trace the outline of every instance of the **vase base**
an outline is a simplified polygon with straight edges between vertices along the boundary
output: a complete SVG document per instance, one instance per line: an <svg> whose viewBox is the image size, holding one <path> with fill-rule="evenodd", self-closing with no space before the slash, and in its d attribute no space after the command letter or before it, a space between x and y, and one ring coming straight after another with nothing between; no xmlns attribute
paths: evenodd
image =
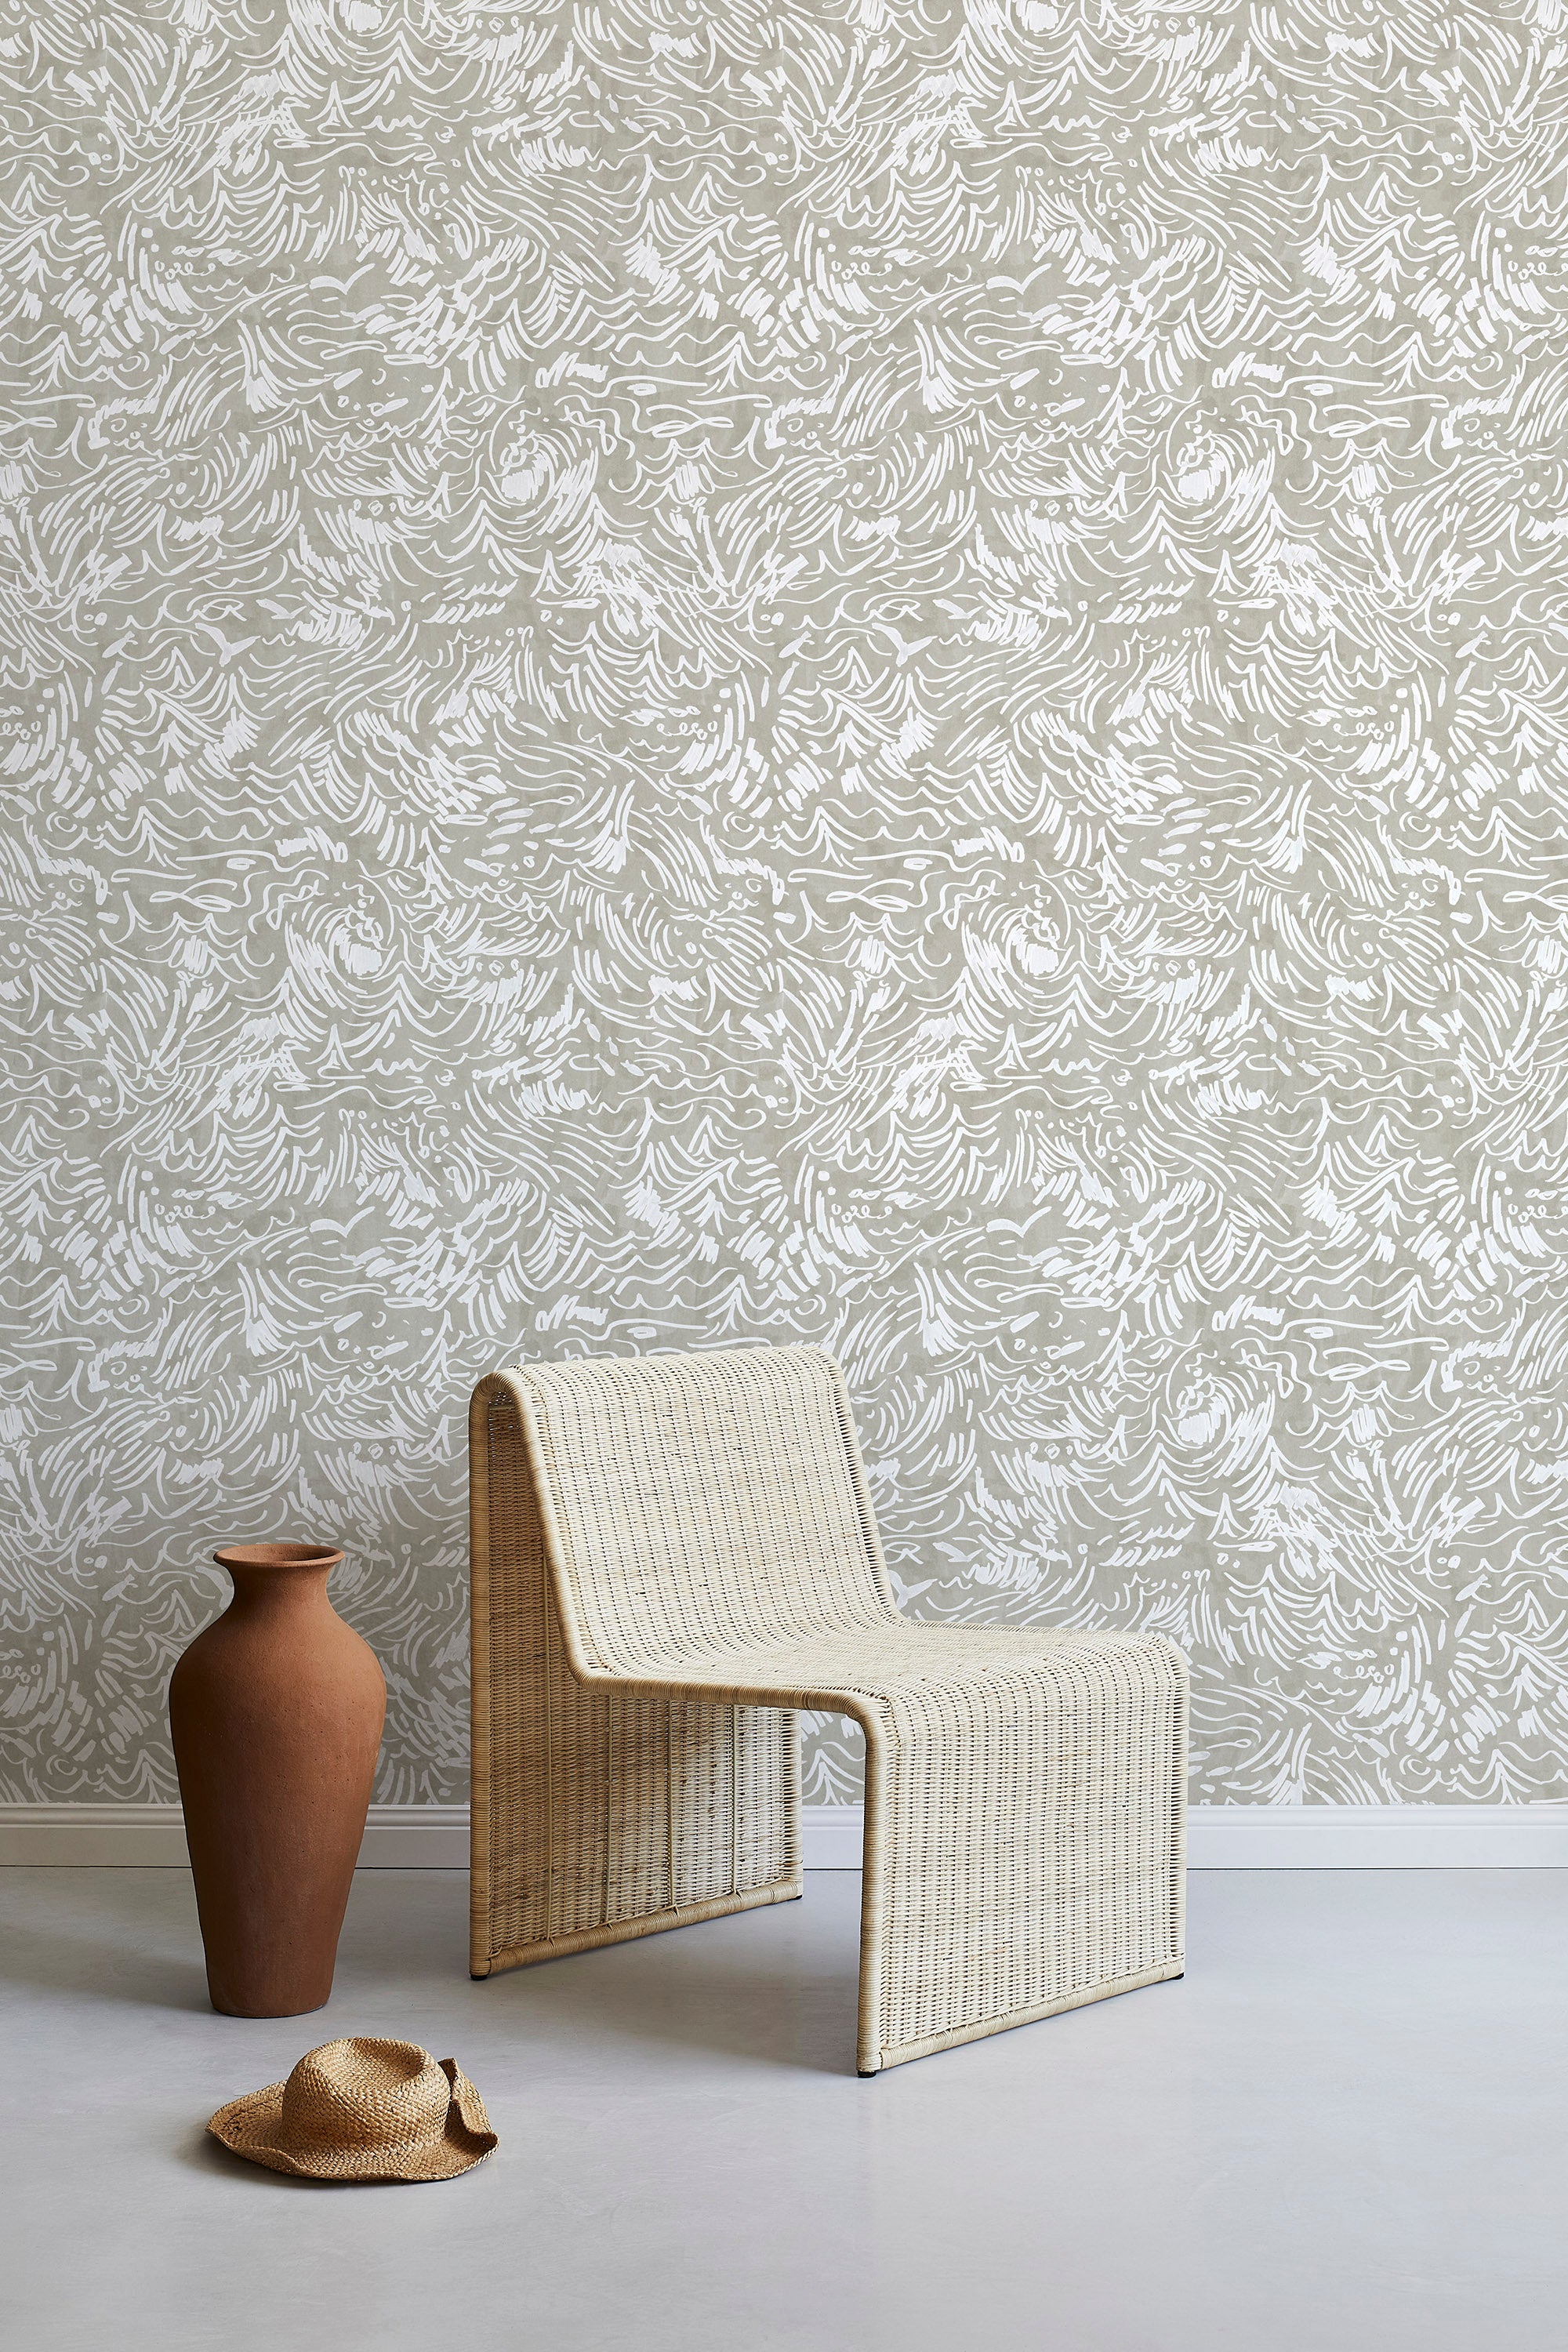
<svg viewBox="0 0 1568 2352"><path fill-rule="evenodd" d="M242 2019L266 2019L313 2014L327 2006L331 1994L331 1988L323 1994L295 1999L286 1995L247 2000L237 1998L224 1999L209 1990L210 2004L215 2013Z"/></svg>

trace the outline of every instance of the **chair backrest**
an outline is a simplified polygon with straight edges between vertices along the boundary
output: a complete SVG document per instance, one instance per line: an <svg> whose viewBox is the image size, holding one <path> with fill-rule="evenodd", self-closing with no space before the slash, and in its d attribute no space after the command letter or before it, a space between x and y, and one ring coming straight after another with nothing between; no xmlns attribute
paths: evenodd
<svg viewBox="0 0 1568 2352"><path fill-rule="evenodd" d="M561 1608L583 1663L592 1670L634 1674L646 1666L884 1625L898 1615L878 1540L843 1377L831 1357L813 1348L759 1349L518 1366L506 1378L531 1410L537 1475L548 1502Z"/></svg>

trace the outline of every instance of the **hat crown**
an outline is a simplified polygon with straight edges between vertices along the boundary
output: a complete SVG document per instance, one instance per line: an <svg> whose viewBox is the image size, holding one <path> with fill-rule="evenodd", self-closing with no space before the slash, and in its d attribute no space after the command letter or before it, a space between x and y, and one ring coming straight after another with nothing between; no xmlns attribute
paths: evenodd
<svg viewBox="0 0 1568 2352"><path fill-rule="evenodd" d="M390 2148L441 2137L450 2100L449 2080L432 2055L417 2044L355 2036L328 2042L307 2053L292 2069L284 2090L279 2125L280 2144L297 2150Z"/></svg>

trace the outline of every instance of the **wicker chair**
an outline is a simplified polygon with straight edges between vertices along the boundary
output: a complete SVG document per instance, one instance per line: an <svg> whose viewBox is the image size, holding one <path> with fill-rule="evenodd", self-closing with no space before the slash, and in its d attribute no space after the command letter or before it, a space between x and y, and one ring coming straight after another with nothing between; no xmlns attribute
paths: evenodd
<svg viewBox="0 0 1568 2352"><path fill-rule="evenodd" d="M756 1349L521 1366L481 1381L472 1408L473 1646L472 1974L510 1968L797 1895L802 1893L797 1708L842 1712L863 1726L868 1760L858 2059L862 2074L1183 1972L1186 1681L1182 1655L1159 1635L923 1625L899 1615L882 1559L842 1373L816 1349Z"/></svg>

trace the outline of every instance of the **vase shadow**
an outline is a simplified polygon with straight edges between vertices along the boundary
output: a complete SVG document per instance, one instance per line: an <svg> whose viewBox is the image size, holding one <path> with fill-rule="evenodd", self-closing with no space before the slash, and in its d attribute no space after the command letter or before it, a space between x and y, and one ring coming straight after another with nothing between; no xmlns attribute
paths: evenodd
<svg viewBox="0 0 1568 2352"><path fill-rule="evenodd" d="M0 1983L39 1990L47 1993L210 2014L205 1972L199 1942L193 1956L136 1949L110 1932L95 1935L57 1927L11 1927L0 1937Z"/></svg>

